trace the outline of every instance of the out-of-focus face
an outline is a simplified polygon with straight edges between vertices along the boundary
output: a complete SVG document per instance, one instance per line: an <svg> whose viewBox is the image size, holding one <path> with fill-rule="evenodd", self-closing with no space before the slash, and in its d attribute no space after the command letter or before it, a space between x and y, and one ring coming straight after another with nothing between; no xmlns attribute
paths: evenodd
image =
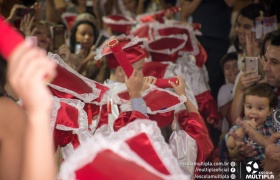
<svg viewBox="0 0 280 180"><path fill-rule="evenodd" d="M86 24L82 24L78 26L76 33L76 42L79 42L81 44L81 48L84 49L88 49L86 50L90 49L94 42L94 31L92 27L90 25Z"/></svg>
<svg viewBox="0 0 280 180"><path fill-rule="evenodd" d="M36 29L34 33L34 36L38 37L37 38L37 46L43 49L48 50L51 44L51 36L50 27L47 25L42 25L38 24Z"/></svg>
<svg viewBox="0 0 280 180"><path fill-rule="evenodd" d="M134 0L123 0L123 4L125 5L126 9L132 12L134 12L136 8L136 1Z"/></svg>
<svg viewBox="0 0 280 180"><path fill-rule="evenodd" d="M229 82L229 83L234 84L237 74L238 76L239 70L237 64L237 60L229 60L231 61L227 61L224 65L224 74L226 78Z"/></svg>
<svg viewBox="0 0 280 180"><path fill-rule="evenodd" d="M269 45L267 49L265 54L265 58L263 64L263 69L265 73L268 84L274 87L280 87L280 46L277 46Z"/></svg>
<svg viewBox="0 0 280 180"><path fill-rule="evenodd" d="M256 123L256 127L258 128L262 127L265 122L267 118L270 114L271 113L271 109L269 106L269 99L265 97L261 97L254 95L248 95L245 97L244 108L244 113L247 120L252 120L253 118Z"/></svg>
<svg viewBox="0 0 280 180"><path fill-rule="evenodd" d="M250 35L252 31L252 29L254 26L254 21L248 18L244 17L241 15L240 14L237 18L236 27L236 31L240 45L245 45L246 41L246 35Z"/></svg>
<svg viewBox="0 0 280 180"><path fill-rule="evenodd" d="M86 1L88 0L77 0L77 1L79 5L83 5L86 6Z"/></svg>

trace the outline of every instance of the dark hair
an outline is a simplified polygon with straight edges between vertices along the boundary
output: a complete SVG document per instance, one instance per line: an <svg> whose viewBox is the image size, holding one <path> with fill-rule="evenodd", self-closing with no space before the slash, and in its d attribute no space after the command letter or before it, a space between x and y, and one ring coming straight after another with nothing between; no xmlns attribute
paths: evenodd
<svg viewBox="0 0 280 180"><path fill-rule="evenodd" d="M271 39L271 45L276 46L280 46L280 34L278 30L278 33L275 33L275 37L274 35Z"/></svg>
<svg viewBox="0 0 280 180"><path fill-rule="evenodd" d="M6 83L6 71L7 63L3 57L1 55L0 57L0 96L3 96L5 92L4 87Z"/></svg>
<svg viewBox="0 0 280 180"><path fill-rule="evenodd" d="M235 60L236 62L238 60L238 56L236 52L231 52L226 54L222 57L222 58L220 62L220 65L223 71L224 68L224 64L229 61Z"/></svg>
<svg viewBox="0 0 280 180"><path fill-rule="evenodd" d="M261 5L257 4L248 4L250 5L246 6L240 10L239 15L237 16L242 15L244 17L245 17L251 20L255 23L255 19L261 15L261 11L263 13L265 13L265 11L263 7Z"/></svg>
<svg viewBox="0 0 280 180"><path fill-rule="evenodd" d="M238 14L236 21L237 21L237 20L240 15L249 19L253 21L254 25L255 23L255 19L261 15L261 12L265 12L264 8L261 5L257 4L248 4L250 5L243 7L245 8L242 8ZM238 53L242 53L242 49L240 49L239 45L239 41L238 37L235 37L233 41L233 44L236 49L236 50Z"/></svg>
<svg viewBox="0 0 280 180"><path fill-rule="evenodd" d="M247 88L246 89L244 95L244 101L246 96L251 95L255 96L264 97L269 99L269 105L271 108L275 107L277 103L277 99L274 90L273 92L273 88L266 83L261 83L259 84L258 84L251 86Z"/></svg>
<svg viewBox="0 0 280 180"><path fill-rule="evenodd" d="M276 38L278 36L279 38L280 34L280 30L275 30L277 31L273 31L269 33L267 33L261 43L260 48L260 55L262 56L264 55L266 50L265 47L266 42L271 41L271 40Z"/></svg>
<svg viewBox="0 0 280 180"><path fill-rule="evenodd" d="M82 24L86 24L92 27L94 35L94 40L93 44L95 43L98 37L99 32L98 31L96 27L91 21L86 20L83 20L75 22L71 29L70 40L70 49L72 53L75 53L76 38L76 34L78 27Z"/></svg>

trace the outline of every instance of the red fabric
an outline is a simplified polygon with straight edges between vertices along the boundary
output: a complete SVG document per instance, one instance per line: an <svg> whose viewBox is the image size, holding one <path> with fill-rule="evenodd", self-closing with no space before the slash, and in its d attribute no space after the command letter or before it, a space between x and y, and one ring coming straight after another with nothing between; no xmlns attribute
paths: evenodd
<svg viewBox="0 0 280 180"><path fill-rule="evenodd" d="M125 17L120 15L110 15L105 17L105 22L103 18L103 20L106 25L111 28L114 32L129 34L131 27L131 26L135 24L135 22L134 22L128 18ZM107 21L106 19L109 19L114 22L111 22ZM120 21L125 21L125 24L124 22L120 23L118 22Z"/></svg>
<svg viewBox="0 0 280 180"><path fill-rule="evenodd" d="M158 30L159 35L164 36L174 35L179 34L186 34L188 38L190 37L190 33L188 29L187 28L171 27L167 27L159 29ZM190 39L188 39L183 49L180 50L182 51L193 52L194 50L193 44L192 43Z"/></svg>
<svg viewBox="0 0 280 180"><path fill-rule="evenodd" d="M127 112L120 112L119 116L118 117L115 121L113 127L114 125L114 130L116 131L125 126L129 123L137 119L147 119L147 117L145 115L138 111L131 111Z"/></svg>
<svg viewBox="0 0 280 180"><path fill-rule="evenodd" d="M18 45L24 41L24 39L11 25L6 22L5 21L4 17L0 15L0 40L1 38L0 45L0 53L4 58L4 59L8 60L12 53L16 48Z"/></svg>
<svg viewBox="0 0 280 180"><path fill-rule="evenodd" d="M140 38L147 38L149 42L151 40L150 37L150 33L153 38L154 34L154 29L149 27L149 25L147 24L145 25L141 25L143 26L136 27L136 29L134 29L133 33L132 33L134 37L138 36Z"/></svg>
<svg viewBox="0 0 280 180"><path fill-rule="evenodd" d="M169 93L165 91L161 91L161 90L156 89L151 91L148 94L143 97L143 99L146 103L148 108L149 107L151 110L152 111L156 111L166 109L179 103L180 103L180 101L177 96L174 96ZM123 92L118 94L118 95L121 99L128 100L130 99L129 95L127 91ZM166 103L161 103L164 102Z"/></svg>
<svg viewBox="0 0 280 180"><path fill-rule="evenodd" d="M78 113L79 113L77 108L74 107L62 102L60 102L60 106L61 106L58 111L57 114L56 120L56 124L62 125L71 128L79 128L78 117L79 117Z"/></svg>
<svg viewBox="0 0 280 180"><path fill-rule="evenodd" d="M170 78L166 79L157 79L156 83L154 84L158 87L163 88L172 88L172 87L170 83L172 82L177 85L178 83L178 79L176 78Z"/></svg>
<svg viewBox="0 0 280 180"><path fill-rule="evenodd" d="M205 119L210 118L214 120L214 124L219 124L222 119L222 118L218 110L216 102L212 96L210 91L206 91L206 92L200 94L196 96L195 97L198 104L199 111L203 118Z"/></svg>
<svg viewBox="0 0 280 180"><path fill-rule="evenodd" d="M69 16L65 16L63 17L67 23L68 24L66 24L68 29L70 30L72 28L73 24L74 23L77 16L75 15L71 15Z"/></svg>
<svg viewBox="0 0 280 180"><path fill-rule="evenodd" d="M150 62L145 62L143 65L142 71L144 76L151 76L155 77L159 79L162 79L163 78L165 73L168 66L168 64L164 64L160 62L152 61Z"/></svg>
<svg viewBox="0 0 280 180"><path fill-rule="evenodd" d="M52 80L52 84L62 87L75 92L79 94L92 93L92 88L85 82L80 78L66 69L59 65L57 67L57 75L53 81Z"/></svg>
<svg viewBox="0 0 280 180"><path fill-rule="evenodd" d="M149 118L150 119L157 122L158 126L161 128L166 126L172 124L174 117L174 111L169 111L169 112L154 114L156 115L148 114Z"/></svg>
<svg viewBox="0 0 280 180"><path fill-rule="evenodd" d="M171 54L154 52L152 51L151 50L171 50L176 48L185 43L187 42L183 39L176 38L170 37L163 37L157 40L151 41L150 41L148 45L150 49L150 53L151 56L153 61L157 61L161 62L168 61L175 62L178 58L178 52L181 50L179 49L175 52Z"/></svg>
<svg viewBox="0 0 280 180"><path fill-rule="evenodd" d="M105 46L103 50L102 51L102 55L106 56L107 64L108 62L108 66L111 70L121 65L125 72L128 71L127 73L129 74L131 70L131 74L133 70L133 69L130 64L138 61L141 60L147 56L147 52L142 48L141 49L142 42L140 42L136 44L131 46L127 46L127 45L131 40L127 38L123 38L125 39L118 39L119 42L117 46L112 48Z"/></svg>
<svg viewBox="0 0 280 180"><path fill-rule="evenodd" d="M144 160L158 171L164 174L169 175L171 175L170 174L158 156L151 143L148 137L145 133L142 133L130 139L126 140L126 142L132 150L136 153ZM145 149L144 151L142 150Z"/></svg>
<svg viewBox="0 0 280 180"><path fill-rule="evenodd" d="M122 46L118 43L117 45L116 42L119 42L115 39L113 40L108 44L110 48L111 48L112 53L114 54L115 58L121 66L126 74L127 77L130 77L133 71L133 68L129 60L126 55L126 53L122 50ZM110 46L112 43L116 43L115 44L114 46Z"/></svg>
<svg viewBox="0 0 280 180"><path fill-rule="evenodd" d="M195 56L196 58L196 65L201 68L203 68L201 67L205 64L208 57L208 56L206 51L200 43L198 43L199 54Z"/></svg>
<svg viewBox="0 0 280 180"><path fill-rule="evenodd" d="M178 112L176 115L181 128L195 140L197 144L198 149L197 158L196 162L202 162L206 160L206 159L211 153L214 147L208 132L207 128L203 119L198 113L194 113L194 112L189 113L185 110Z"/></svg>
<svg viewBox="0 0 280 180"><path fill-rule="evenodd" d="M107 103L106 105L102 105L101 110L100 116L99 117L99 121L97 127L98 128L102 126L103 125L108 124L108 110Z"/></svg>
<svg viewBox="0 0 280 180"><path fill-rule="evenodd" d="M97 154L97 155L93 161L80 169L76 171L76 180L85 180L100 179L104 180L121 179L125 180L126 179L142 180L143 179L156 180L160 180L161 178L147 171L147 170L133 162L128 160L124 159L110 150L106 150Z"/></svg>
<svg viewBox="0 0 280 180"><path fill-rule="evenodd" d="M73 132L71 131L66 131L55 129L53 135L54 140L56 149L58 146L63 147L65 147L67 144L72 143L72 144L74 148L74 149L78 147L80 144L78 139L78 135L77 134L73 134Z"/></svg>

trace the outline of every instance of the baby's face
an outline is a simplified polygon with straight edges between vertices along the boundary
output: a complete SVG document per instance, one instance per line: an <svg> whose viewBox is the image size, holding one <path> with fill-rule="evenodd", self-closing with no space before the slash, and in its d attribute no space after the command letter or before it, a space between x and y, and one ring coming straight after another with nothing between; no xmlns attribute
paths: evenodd
<svg viewBox="0 0 280 180"><path fill-rule="evenodd" d="M269 116L271 112L271 109L269 105L269 99L265 97L261 97L254 95L248 95L245 97L244 110L245 116L247 120L252 120L253 118L256 123L256 127L258 128L262 127L266 120L267 116Z"/></svg>
<svg viewBox="0 0 280 180"><path fill-rule="evenodd" d="M229 82L230 83L234 84L236 78L239 72L239 70L237 64L237 60L231 60L226 62L225 61L224 68L224 74L226 78Z"/></svg>

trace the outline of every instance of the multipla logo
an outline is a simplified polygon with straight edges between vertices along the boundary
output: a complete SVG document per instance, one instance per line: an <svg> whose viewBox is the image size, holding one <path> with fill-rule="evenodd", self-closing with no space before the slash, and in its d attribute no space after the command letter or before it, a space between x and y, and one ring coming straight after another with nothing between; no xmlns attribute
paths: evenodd
<svg viewBox="0 0 280 180"><path fill-rule="evenodd" d="M246 165L246 171L247 171L246 175L246 179L274 179L274 176L272 172L264 171L260 171L260 168L257 162L253 161L249 161Z"/></svg>

